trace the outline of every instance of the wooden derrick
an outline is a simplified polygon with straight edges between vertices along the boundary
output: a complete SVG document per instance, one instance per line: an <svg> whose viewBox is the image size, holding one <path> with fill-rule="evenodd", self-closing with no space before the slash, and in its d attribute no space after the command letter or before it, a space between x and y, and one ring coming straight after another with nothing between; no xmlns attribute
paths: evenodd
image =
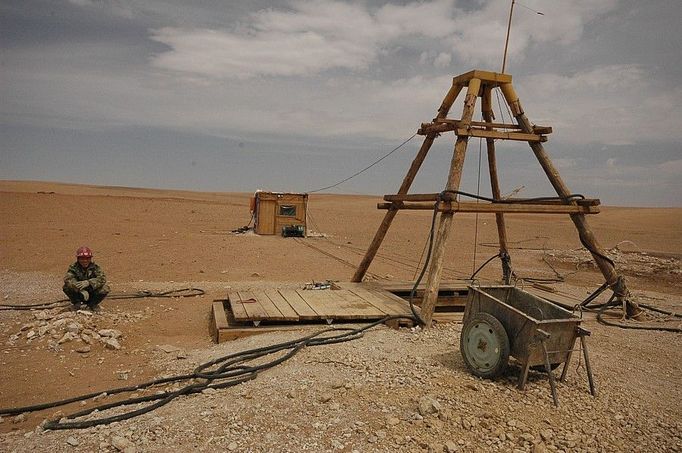
<svg viewBox="0 0 682 453"><path fill-rule="evenodd" d="M504 218L504 213L511 212L521 213L568 214L576 227L581 241L592 255L610 288L614 291L616 299L626 304L628 316L636 317L641 311L637 305L628 299L629 292L622 277L618 274L588 225L585 215L599 213L599 200L571 198L571 193L561 178L542 145L552 131L552 127L532 125L526 116L513 87L511 75L478 70L474 70L453 78L453 83L438 110L436 117L431 123L423 123L418 131L425 139L396 195L385 195L385 203L379 203L377 208L388 210L353 278L353 282L361 282L398 211L402 209L436 209L440 215L421 308L421 315L427 327L431 324L441 276L444 253L451 229L454 212L476 212L495 213L503 271L503 279L508 283L511 273ZM517 199L502 200L497 170L495 140L515 140L528 142L560 200L532 201ZM409 189L435 138L441 134L453 130L456 138L450 169L443 194L408 194ZM491 183L492 201L485 203L460 202L455 194L459 189L469 136L485 138ZM492 90L499 86L517 124L495 123L491 99ZM461 119L450 119L446 117L459 94L466 87L466 93ZM481 107L483 121L472 121L478 96L482 98Z"/></svg>

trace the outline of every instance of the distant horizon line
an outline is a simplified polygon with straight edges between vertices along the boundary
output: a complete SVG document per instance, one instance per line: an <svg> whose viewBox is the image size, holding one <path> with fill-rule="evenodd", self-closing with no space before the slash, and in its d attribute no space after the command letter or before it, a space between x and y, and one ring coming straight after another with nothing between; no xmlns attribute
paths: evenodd
<svg viewBox="0 0 682 453"><path fill-rule="evenodd" d="M56 185L76 187L84 187L107 190L153 191L166 192L183 192L213 194L232 194L249 195L255 193L257 190L243 191L217 191L167 187L162 188L158 187L144 186L130 186L76 182L70 182L50 180L22 179L0 179L0 192L8 192L1 186L5 184L35 184ZM357 193L310 193L309 196L336 196L359 197L377 197L381 198L385 194ZM602 204L599 206L608 208L649 209L682 209L682 206L650 206L608 205ZM268 192L297 193L303 194L307 192L302 192L283 190L275 190L257 189Z"/></svg>

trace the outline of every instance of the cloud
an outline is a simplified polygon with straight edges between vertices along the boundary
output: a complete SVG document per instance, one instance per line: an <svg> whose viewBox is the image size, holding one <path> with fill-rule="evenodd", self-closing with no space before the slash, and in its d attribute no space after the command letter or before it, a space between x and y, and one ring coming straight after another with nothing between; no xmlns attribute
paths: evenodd
<svg viewBox="0 0 682 453"><path fill-rule="evenodd" d="M410 48L416 50L427 47L436 68L448 67L453 58L467 65L497 61L501 56L506 31L507 7L505 2L487 1L481 9L466 12L457 8L456 0L435 0L428 2L414 2L403 5L387 4L375 9L361 3L346 3L332 0L290 1L288 8L270 8L253 13L229 28L164 27L151 30L151 39L166 45L168 49L155 55L151 61L155 67L181 73L190 73L209 78L250 78L260 76L309 76L333 69L352 71L365 71L393 48ZM574 2L553 2L544 17L519 10L514 19L513 38L510 42L509 57L522 55L532 43L557 43L564 45L573 43L580 37L586 21L614 7L616 0L593 2L585 0Z"/></svg>
<svg viewBox="0 0 682 453"><path fill-rule="evenodd" d="M644 141L682 141L682 130L679 126L679 119L682 115L682 87L668 89L659 83L649 68L634 64L619 65L598 65L587 71L564 75L551 73L541 73L514 80L514 84L530 120L553 126L554 134L549 138L575 144L597 142L613 145L633 144Z"/></svg>
<svg viewBox="0 0 682 453"><path fill-rule="evenodd" d="M542 10L544 15L540 16L527 9L517 7L514 11L508 51L508 58L523 56L532 43L553 43L564 46L575 43L582 35L585 25L599 15L612 10L617 6L619 0L602 0L598 1L586 0L542 2L527 0L526 4L536 10ZM450 38L455 51L462 60L472 64L484 64L497 63L502 60L509 13L509 2L486 1L482 8L467 12L457 11L455 15L455 31Z"/></svg>
<svg viewBox="0 0 682 453"><path fill-rule="evenodd" d="M210 78L248 78L258 76L292 76L313 75L329 69L363 70L378 58L384 45L393 40L413 34L437 38L452 32L453 23L449 16L453 0L438 0L428 3L411 3L404 6L386 5L373 14L363 5L323 0L309 2L293 1L290 10L268 9L252 14L250 20L231 31L213 29L165 27L152 31L151 38L168 46L169 50L156 55L151 61L154 66L174 71L198 74Z"/></svg>
<svg viewBox="0 0 682 453"><path fill-rule="evenodd" d="M441 68L445 68L449 66L451 62L452 58L450 53L442 52L438 54L434 60L434 66Z"/></svg>

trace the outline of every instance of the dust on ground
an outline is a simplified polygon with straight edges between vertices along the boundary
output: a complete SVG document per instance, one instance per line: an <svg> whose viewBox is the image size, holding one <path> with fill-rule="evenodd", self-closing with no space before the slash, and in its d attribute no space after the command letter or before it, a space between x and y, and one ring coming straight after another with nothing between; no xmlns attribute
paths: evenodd
<svg viewBox="0 0 682 453"><path fill-rule="evenodd" d="M440 324L429 330L375 328L351 342L305 348L290 360L239 386L180 398L163 407L132 420L77 431L42 431L40 422L108 401L109 397L1 419L0 451L164 451L173 450L225 451L682 451L681 369L680 334L616 329L598 325L591 314L585 314L591 358L599 393L596 399L589 395L583 362L574 359L565 384L558 385L560 408L553 408L547 378L533 372L525 392L515 388L518 367L512 365L501 379L486 382L468 373L458 351L460 323ZM61 279L77 246L88 243L108 275L114 293L130 295L142 290L158 292L182 288L203 288L205 295L185 298L145 298L105 300L100 313L79 312L60 307L37 311L0 311L1 407L28 405L133 384L169 374L185 373L211 358L304 336L323 326L309 326L298 331L263 334L215 346L208 335L208 312L213 299L224 298L229 289L262 288L273 284L299 286L311 281L348 280L384 215L375 209L377 198L357 196L311 196L310 207L318 235L304 240L314 248L286 238L229 234L249 221L247 194L212 194L35 183L1 182L0 191L1 303L17 305L61 300ZM626 277L636 299L669 310L682 310L679 257L682 252L682 217L679 209L605 208L601 215L589 217L595 233ZM568 218L551 216L507 216L514 270L525 277L562 277L554 288L582 299L603 282L586 255ZM370 271L370 278L381 280L413 280L428 232L430 213L400 213ZM474 216L457 216L445 265L445 278L464 278L496 251L495 217L479 216L479 245L473 247ZM82 223L72 214L85 197L92 209L91 224ZM483 277L499 278L499 262L485 267Z"/></svg>

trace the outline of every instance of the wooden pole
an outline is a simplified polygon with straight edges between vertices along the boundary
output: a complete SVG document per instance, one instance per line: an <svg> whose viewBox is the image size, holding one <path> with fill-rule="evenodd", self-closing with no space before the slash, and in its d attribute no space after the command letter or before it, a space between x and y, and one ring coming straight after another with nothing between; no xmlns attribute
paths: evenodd
<svg viewBox="0 0 682 453"><path fill-rule="evenodd" d="M612 262L606 258L605 252L590 229L584 214L569 214L578 231L580 238L592 256L608 284L613 290L617 301L626 302L626 314L631 317L637 317L641 312L639 306L628 298L629 292L624 282L624 278L617 273ZM537 142L529 142L530 146L552 185L560 197L567 197L572 194L561 178L558 171L554 166L541 143ZM511 83L505 83L500 86L506 101L521 128L526 132L532 131L532 126L525 114L518 97Z"/></svg>
<svg viewBox="0 0 682 453"><path fill-rule="evenodd" d="M356 270L351 280L353 282L361 282L365 275L383 241L393 220L397 214L398 209L393 208L388 210L359 266ZM438 134L434 133L430 133L426 137L399 189L398 194L406 194L411 186L417 173L423 162L434 140ZM462 89L462 85L453 83L438 110L436 119L441 119L446 117L452 105Z"/></svg>
<svg viewBox="0 0 682 453"><path fill-rule="evenodd" d="M427 281L425 292L421 307L421 315L427 329L431 325L441 277L444 252L451 229L453 212L443 212L441 214ZM468 136L458 136L455 144L453 156L445 190L459 190L468 139ZM481 85L481 79L473 78L469 81L461 121L465 124L469 124L472 119L476 101Z"/></svg>
<svg viewBox="0 0 682 453"><path fill-rule="evenodd" d="M513 12L515 1L516 0L512 0L510 10L507 30L505 42L503 61L501 72L501 73L505 73L507 55L508 45L510 35L512 20Z"/></svg>
<svg viewBox="0 0 682 453"><path fill-rule="evenodd" d="M502 263L503 280L505 284L511 283L511 261L507 246L506 227L503 213L497 213L495 214L499 240L499 250ZM496 159L495 144L492 138L486 139L488 164L490 175L491 189L494 200L500 199L501 195L497 170ZM492 123L494 119L494 115L492 107L492 99L491 95L492 89L489 85L483 89L482 106L482 115L485 122ZM492 127L487 128L492 130Z"/></svg>

